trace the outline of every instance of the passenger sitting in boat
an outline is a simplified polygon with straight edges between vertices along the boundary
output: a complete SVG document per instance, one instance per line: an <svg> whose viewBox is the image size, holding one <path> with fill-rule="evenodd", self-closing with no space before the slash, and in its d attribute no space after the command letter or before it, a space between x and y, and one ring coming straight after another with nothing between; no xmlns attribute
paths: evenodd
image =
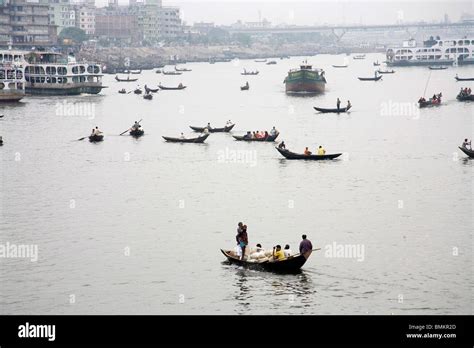
<svg viewBox="0 0 474 348"><path fill-rule="evenodd" d="M318 155L325 155L326 152L322 146L319 146L318 151Z"/></svg>
<svg viewBox="0 0 474 348"><path fill-rule="evenodd" d="M230 120L229 119L226 123L226 127L228 127L232 125L232 121Z"/></svg>
<svg viewBox="0 0 474 348"><path fill-rule="evenodd" d="M311 155L312 154L311 151L309 151L308 147L306 147L304 153L306 155Z"/></svg>
<svg viewBox="0 0 474 348"><path fill-rule="evenodd" d="M99 135L103 133L97 128L99 127L96 126L93 132L93 135Z"/></svg>
<svg viewBox="0 0 474 348"><path fill-rule="evenodd" d="M210 129L211 129L210 121L209 123L208 121L207 128Z"/></svg>
<svg viewBox="0 0 474 348"><path fill-rule="evenodd" d="M286 243L284 250L284 254L287 259L289 257L292 256L293 253L292 252L289 245L287 244Z"/></svg>
<svg viewBox="0 0 474 348"><path fill-rule="evenodd" d="M264 137L265 139L269 137L269 133L266 131L265 130Z"/></svg>
<svg viewBox="0 0 474 348"><path fill-rule="evenodd" d="M471 95L471 88L469 87L467 91L467 95Z"/></svg>
<svg viewBox="0 0 474 348"><path fill-rule="evenodd" d="M140 130L138 129L142 126L136 121L135 120L133 127L132 125L132 130Z"/></svg>
<svg viewBox="0 0 474 348"><path fill-rule="evenodd" d="M279 149L286 149L286 146L283 140L278 146Z"/></svg>
<svg viewBox="0 0 474 348"><path fill-rule="evenodd" d="M462 148L467 149L468 149L467 145L468 146L469 145L469 150L472 150L471 143L471 141L468 141L467 137L462 144Z"/></svg>
<svg viewBox="0 0 474 348"><path fill-rule="evenodd" d="M185 135L182 133L181 132L180 138L182 139L186 139Z"/></svg>
<svg viewBox="0 0 474 348"><path fill-rule="evenodd" d="M418 103L422 103L426 101L427 100L423 97L419 97L421 98L419 99Z"/></svg>
<svg viewBox="0 0 474 348"><path fill-rule="evenodd" d="M279 245L275 246L277 247L273 247L273 253L272 255L274 260L281 260L285 259L285 255L283 251L281 250L281 246Z"/></svg>
<svg viewBox="0 0 474 348"><path fill-rule="evenodd" d="M209 134L209 130L207 127L205 129L204 127L203 134Z"/></svg>
<svg viewBox="0 0 474 348"><path fill-rule="evenodd" d="M256 133L254 130L252 133L252 139L256 139L257 138Z"/></svg>
<svg viewBox="0 0 474 348"><path fill-rule="evenodd" d="M262 138L262 136L260 132L261 131L257 131L255 134L255 137L258 139Z"/></svg>
<svg viewBox="0 0 474 348"><path fill-rule="evenodd" d="M436 94L434 94L432 98L432 101L435 102L436 102L437 98Z"/></svg>
<svg viewBox="0 0 474 348"><path fill-rule="evenodd" d="M278 132L275 127L274 125L270 132L271 135L274 136L278 133Z"/></svg>
<svg viewBox="0 0 474 348"><path fill-rule="evenodd" d="M180 82L178 86L179 88L183 87L183 84L181 83Z"/></svg>
<svg viewBox="0 0 474 348"><path fill-rule="evenodd" d="M247 131L246 136L245 134L244 139L252 139L252 135L250 131Z"/></svg>

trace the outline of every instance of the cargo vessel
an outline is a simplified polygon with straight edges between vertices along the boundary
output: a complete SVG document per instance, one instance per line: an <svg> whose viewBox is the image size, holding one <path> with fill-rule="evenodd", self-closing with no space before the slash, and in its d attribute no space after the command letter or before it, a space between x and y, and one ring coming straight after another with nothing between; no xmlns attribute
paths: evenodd
<svg viewBox="0 0 474 348"><path fill-rule="evenodd" d="M326 81L325 76L325 72L321 69L314 68L306 62L302 63L299 69L294 69L289 71L287 76L284 81L286 88L286 93L323 93L325 90Z"/></svg>

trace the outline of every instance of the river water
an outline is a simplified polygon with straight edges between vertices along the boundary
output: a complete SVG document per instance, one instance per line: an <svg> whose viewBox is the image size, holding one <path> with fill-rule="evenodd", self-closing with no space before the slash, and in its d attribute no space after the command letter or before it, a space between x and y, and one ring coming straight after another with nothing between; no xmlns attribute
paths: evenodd
<svg viewBox="0 0 474 348"><path fill-rule="evenodd" d="M378 82L361 82L355 77L374 75L373 60L383 61L383 54L369 54L365 60L347 59L348 69L333 69L331 64L343 64L345 56L317 55L308 61L326 71L327 89L323 95L307 97L286 96L283 81L289 68L296 68L303 58L277 59L278 65L241 61L211 64L197 63L185 65L194 71L178 76L163 76L145 70L137 83L117 83L111 75L104 76L105 89L101 95L68 97L27 97L18 105L2 105L0 128L5 144L0 149L1 169L1 244L38 246L38 261L25 258L0 258L0 313L9 314L472 314L473 163L457 149L465 137L472 138L473 103L456 102L455 96L462 85L453 76L474 77L473 67L454 67L441 71L430 71L426 67L400 68ZM265 247L287 243L296 251L304 232L319 250L314 252L299 275L281 275L247 270L226 264L219 248L234 248L237 222L247 223L251 245L260 243ZM162 135L192 134L188 126L223 126L228 118L235 122L234 134L277 127L288 148L298 152L324 145L328 153L343 152L339 160L319 162L287 161L268 143L235 142L230 134L211 134L205 144L175 144L163 142ZM186 84L188 88L182 91L160 91L151 102L137 95L116 93L122 86L130 90L140 84L155 88L159 81L166 85ZM337 96L354 104L350 114L317 114L312 106L334 107ZM419 110L414 104L426 89L426 96L443 92L443 106ZM104 142L97 144L75 140L87 135L96 124L106 133ZM138 140L119 134L140 118L146 135ZM259 76L240 76L242 68L260 70ZM251 90L239 91L247 80Z"/></svg>

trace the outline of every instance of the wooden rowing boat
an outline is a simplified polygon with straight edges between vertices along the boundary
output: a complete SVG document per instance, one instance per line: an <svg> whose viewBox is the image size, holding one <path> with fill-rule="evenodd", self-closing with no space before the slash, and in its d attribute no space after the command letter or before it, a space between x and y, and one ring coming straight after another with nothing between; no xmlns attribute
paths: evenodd
<svg viewBox="0 0 474 348"><path fill-rule="evenodd" d="M161 72L165 75L182 75L182 72L174 71L163 71Z"/></svg>
<svg viewBox="0 0 474 348"><path fill-rule="evenodd" d="M245 71L240 74L242 75L258 75L259 73L259 71L251 72L247 72Z"/></svg>
<svg viewBox="0 0 474 348"><path fill-rule="evenodd" d="M115 79L116 81L121 82L134 82L138 80L138 78L132 79L131 80L128 76L127 79L120 79L116 74Z"/></svg>
<svg viewBox="0 0 474 348"><path fill-rule="evenodd" d="M152 89L148 87L147 88L146 84L144 88L147 93L155 93L159 91L159 88L155 89Z"/></svg>
<svg viewBox="0 0 474 348"><path fill-rule="evenodd" d="M263 261L253 260L246 259L241 261L239 257L233 255L232 251L220 249L222 253L227 259L231 264L235 264L246 268L258 270L267 271L278 273L298 273L311 255L312 251L311 249L304 254L298 254L289 257L282 260L269 260L267 259Z"/></svg>
<svg viewBox="0 0 474 348"><path fill-rule="evenodd" d="M429 69L432 70L444 70L448 68L447 66L429 66Z"/></svg>
<svg viewBox="0 0 474 348"><path fill-rule="evenodd" d="M383 76L379 76L375 77L366 77L368 78L363 77L359 77L357 78L361 81L379 81L382 77Z"/></svg>
<svg viewBox="0 0 474 348"><path fill-rule="evenodd" d="M175 65L175 71L182 72L189 72L193 70L191 69L181 68L177 68Z"/></svg>
<svg viewBox="0 0 474 348"><path fill-rule="evenodd" d="M141 74L142 70L142 69L137 70L139 71L132 71L131 69L130 73L133 74Z"/></svg>
<svg viewBox="0 0 474 348"><path fill-rule="evenodd" d="M458 148L469 157L472 158L474 158L474 150L470 150L466 148L460 147Z"/></svg>
<svg viewBox="0 0 474 348"><path fill-rule="evenodd" d="M186 88L187 86L170 87L166 87L161 85L158 85L159 89L164 90L182 90Z"/></svg>
<svg viewBox="0 0 474 348"><path fill-rule="evenodd" d="M153 95L150 93L148 93L144 95L143 98L147 100L151 100L153 99Z"/></svg>
<svg viewBox="0 0 474 348"><path fill-rule="evenodd" d="M231 124L233 125L222 127L224 128L208 128L208 131L211 133L222 132L230 132L235 125L236 124ZM200 127L190 126L191 129L197 132L204 132L205 128L207 128L208 127Z"/></svg>
<svg viewBox="0 0 474 348"><path fill-rule="evenodd" d="M460 78L456 76L456 78L455 76L456 81L474 81L474 78Z"/></svg>
<svg viewBox="0 0 474 348"><path fill-rule="evenodd" d="M182 143L202 143L207 139L210 134L205 134L205 135L197 137L198 138L187 138L181 139L183 138L178 138L162 136L167 142Z"/></svg>
<svg viewBox="0 0 474 348"><path fill-rule="evenodd" d="M285 149L281 149L277 147L275 147L277 151L287 159L294 160L331 160L336 158L342 155L342 153L331 154L321 155L308 155L295 153Z"/></svg>
<svg viewBox="0 0 474 348"><path fill-rule="evenodd" d="M352 106L348 106L350 107L341 108L337 109L338 108L326 108L314 107L315 110L320 112L323 113L344 113L348 111Z"/></svg>
<svg viewBox="0 0 474 348"><path fill-rule="evenodd" d="M376 71L380 74L391 74L395 73L395 70L387 71L389 70L384 71L380 70Z"/></svg>
<svg viewBox="0 0 474 348"><path fill-rule="evenodd" d="M135 129L137 130L132 130L128 133L132 136L135 137L139 137L144 135L144 130L140 129Z"/></svg>
<svg viewBox="0 0 474 348"><path fill-rule="evenodd" d="M441 105L441 101L437 102L433 102L431 99L427 101L419 101L418 103L420 108L431 107L435 106L439 106Z"/></svg>
<svg viewBox="0 0 474 348"><path fill-rule="evenodd" d="M240 88L242 91L247 90L249 90L249 85L244 85L246 86L241 86Z"/></svg>
<svg viewBox="0 0 474 348"><path fill-rule="evenodd" d="M349 66L347 65L332 65L332 67L337 68L346 68Z"/></svg>
<svg viewBox="0 0 474 348"><path fill-rule="evenodd" d="M138 88L134 90L134 94L142 94L142 90Z"/></svg>
<svg viewBox="0 0 474 348"><path fill-rule="evenodd" d="M104 136L102 135L92 135L88 137L90 142L98 142L103 141Z"/></svg>
<svg viewBox="0 0 474 348"><path fill-rule="evenodd" d="M278 136L280 134L278 133L274 135L273 136L269 134L266 138L247 138L246 135L242 136L233 135L234 138L239 141L245 141L252 142L250 141L263 142L274 142Z"/></svg>
<svg viewBox="0 0 474 348"><path fill-rule="evenodd" d="M474 96L473 94L465 95L458 94L456 98L458 99L456 100L463 101L474 101Z"/></svg>

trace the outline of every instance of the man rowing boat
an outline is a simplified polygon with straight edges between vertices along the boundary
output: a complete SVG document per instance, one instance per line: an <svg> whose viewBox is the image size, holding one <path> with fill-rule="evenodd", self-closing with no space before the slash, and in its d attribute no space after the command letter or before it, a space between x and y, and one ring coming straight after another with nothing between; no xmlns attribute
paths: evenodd
<svg viewBox="0 0 474 348"><path fill-rule="evenodd" d="M311 241L306 238L308 237L304 234L303 236L302 234L302 240L300 244L299 249L300 254L304 254L309 251L313 249L313 247Z"/></svg>
<svg viewBox="0 0 474 348"><path fill-rule="evenodd" d="M237 231L236 240L238 245L241 249L242 250L241 255L241 260L243 260L245 255L245 250L248 243L247 227L245 224L244 226L242 222L239 222Z"/></svg>

